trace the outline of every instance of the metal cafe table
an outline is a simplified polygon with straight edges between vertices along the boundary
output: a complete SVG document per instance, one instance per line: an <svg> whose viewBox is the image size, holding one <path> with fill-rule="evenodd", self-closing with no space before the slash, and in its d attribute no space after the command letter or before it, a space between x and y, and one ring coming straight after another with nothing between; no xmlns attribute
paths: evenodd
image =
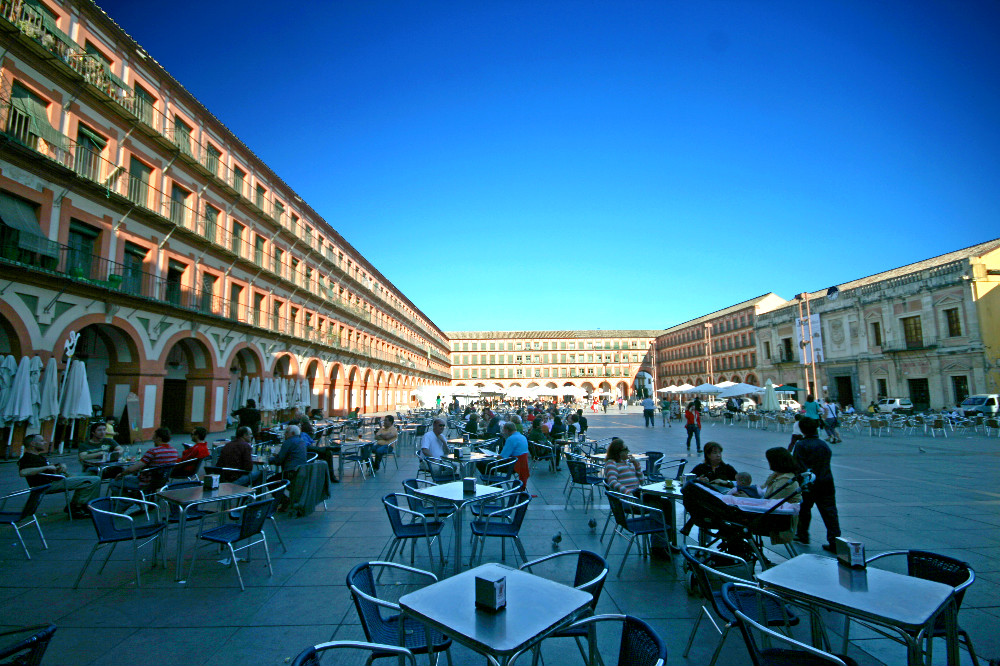
<svg viewBox="0 0 1000 666"><path fill-rule="evenodd" d="M434 486L429 486L414 490L414 495L422 499L438 503L445 503L453 505L456 509L453 515L455 548L453 556L455 573L460 572L462 567L463 525L464 507L468 504L483 500L502 492L501 488L476 483L474 493L465 493L463 480Z"/></svg>
<svg viewBox="0 0 1000 666"><path fill-rule="evenodd" d="M920 643L932 631L937 617L943 613L947 638L947 663L951 666L959 665L956 608L952 587L944 584L875 568L851 569L840 564L836 558L807 554L803 554L755 575L763 587L784 596L895 630L907 645L907 665L916 666L925 663ZM812 636L814 645L821 645L822 632L813 619Z"/></svg>
<svg viewBox="0 0 1000 666"><path fill-rule="evenodd" d="M665 517L668 522L667 531L672 546L677 546L676 512L675 501L684 499L681 491L682 483L675 480L668 480L664 482L656 482L644 485L639 488L645 504L645 497L649 496L657 499L654 505L664 511Z"/></svg>
<svg viewBox="0 0 1000 666"><path fill-rule="evenodd" d="M459 466L461 470L462 476L468 477L474 475L474 467L476 463L490 461L499 459L498 454L475 451L466 456L459 457L456 453L443 459Z"/></svg>
<svg viewBox="0 0 1000 666"><path fill-rule="evenodd" d="M231 483L221 483L218 489L212 490L206 490L201 486L194 486L171 490L161 490L157 495L170 504L178 506L178 529L176 553L176 560L175 581L180 581L182 577L182 567L185 529L188 511L192 507L207 503L220 502L246 497L252 493L250 488Z"/></svg>
<svg viewBox="0 0 1000 666"><path fill-rule="evenodd" d="M399 600L401 613L435 629L503 666L509 663L513 656L532 646L562 626L573 620L591 604L592 594L544 578L495 563L482 565L402 596ZM475 606L475 581L477 576L506 576L506 607L496 612L480 609Z"/></svg>

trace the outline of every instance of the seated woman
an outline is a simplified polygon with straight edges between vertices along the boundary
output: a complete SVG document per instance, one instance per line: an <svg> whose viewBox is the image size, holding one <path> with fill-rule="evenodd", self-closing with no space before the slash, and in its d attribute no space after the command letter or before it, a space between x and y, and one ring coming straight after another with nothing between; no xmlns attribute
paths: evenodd
<svg viewBox="0 0 1000 666"><path fill-rule="evenodd" d="M624 442L621 438L614 437L607 448L604 475L605 483L609 489L624 494L636 495L638 489L642 484L642 472L638 461L633 458Z"/></svg>
<svg viewBox="0 0 1000 666"><path fill-rule="evenodd" d="M788 502L796 504L801 503L801 490L795 476L800 470L799 465L787 448L776 447L766 450L765 455L772 473L768 477L763 488L765 499L781 499L788 498ZM773 544L782 544L791 542L797 526L797 516L793 516L789 530L772 533L771 540Z"/></svg>
<svg viewBox="0 0 1000 666"><path fill-rule="evenodd" d="M723 462L722 457L723 447L719 443L713 441L706 443L704 449L705 461L695 466L692 471L698 482L727 487L734 487L736 476L735 468Z"/></svg>

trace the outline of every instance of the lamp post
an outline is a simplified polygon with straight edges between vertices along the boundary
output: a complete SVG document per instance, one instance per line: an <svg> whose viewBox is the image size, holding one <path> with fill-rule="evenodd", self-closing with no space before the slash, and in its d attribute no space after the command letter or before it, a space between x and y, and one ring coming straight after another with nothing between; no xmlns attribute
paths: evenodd
<svg viewBox="0 0 1000 666"><path fill-rule="evenodd" d="M805 387L807 394L811 393L815 395L814 391L817 386L815 368L815 354L812 345L813 336L812 335L811 318L809 304L809 292L804 292L796 295L799 317L800 343L800 350L802 357ZM812 368L812 380L814 389L810 389L809 369ZM807 346L809 351L809 363L806 363L805 357ZM805 306L805 316L803 316L803 302Z"/></svg>
<svg viewBox="0 0 1000 666"><path fill-rule="evenodd" d="M713 359L712 355L711 332L712 326L710 322L705 322L704 327L706 339L707 364L708 378L708 383L715 383L712 381L713 375Z"/></svg>

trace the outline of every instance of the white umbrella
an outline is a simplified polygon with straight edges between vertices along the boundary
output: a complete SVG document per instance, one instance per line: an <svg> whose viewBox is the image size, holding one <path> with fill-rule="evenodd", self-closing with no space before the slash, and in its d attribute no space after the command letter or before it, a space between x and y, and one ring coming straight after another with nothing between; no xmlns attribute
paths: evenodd
<svg viewBox="0 0 1000 666"><path fill-rule="evenodd" d="M8 402L11 391L13 379L18 369L18 363L16 358L10 354L0 359L0 416L2 416Z"/></svg>
<svg viewBox="0 0 1000 666"><path fill-rule="evenodd" d="M60 405L59 415L70 421L70 433L67 441L73 441L76 419L83 418L89 418L94 414L86 372L86 368L83 362L79 360L72 360L63 389ZM64 444L60 443L60 455Z"/></svg>
<svg viewBox="0 0 1000 666"><path fill-rule="evenodd" d="M719 395L720 398L724 398L742 396L755 393L759 390L759 387L744 383L739 383L723 390Z"/></svg>
<svg viewBox="0 0 1000 666"><path fill-rule="evenodd" d="M55 356L51 356L45 370L40 396L39 419L43 421L51 420L58 416L59 408L58 383L58 366Z"/></svg>
<svg viewBox="0 0 1000 666"><path fill-rule="evenodd" d="M663 393L670 393L677 392L677 387L673 385L672 385L658 389L656 392Z"/></svg>
<svg viewBox="0 0 1000 666"><path fill-rule="evenodd" d="M260 401L257 408L261 411L272 411L273 409L272 402L273 404L272 378L264 378L261 384L261 392Z"/></svg>
<svg viewBox="0 0 1000 666"><path fill-rule="evenodd" d="M684 393L689 391L689 390L694 388L694 386L687 383L685 383L676 387L674 392L680 393Z"/></svg>
<svg viewBox="0 0 1000 666"><path fill-rule="evenodd" d="M726 381L719 382L715 384L716 387L720 389L724 389L732 386L736 383L731 381L726 380Z"/></svg>
<svg viewBox="0 0 1000 666"><path fill-rule="evenodd" d="M710 383L704 383L688 389L684 393L701 394L707 394L714 395L719 394L725 389L721 389Z"/></svg>
<svg viewBox="0 0 1000 666"><path fill-rule="evenodd" d="M283 377L278 379L277 409L282 410L287 409L289 404L289 381L287 378Z"/></svg>
<svg viewBox="0 0 1000 666"><path fill-rule="evenodd" d="M557 396L571 396L579 398L587 394L586 390L581 387L573 386L563 386L555 389Z"/></svg>
<svg viewBox="0 0 1000 666"><path fill-rule="evenodd" d="M288 388L288 403L287 407L291 408L299 405L300 399L301 385L297 380L289 379L290 384Z"/></svg>
<svg viewBox="0 0 1000 666"><path fill-rule="evenodd" d="M779 411L779 405L777 397L772 381L768 379L765 385L763 399L761 405L761 409L765 411Z"/></svg>
<svg viewBox="0 0 1000 666"><path fill-rule="evenodd" d="M253 399L259 410L261 401L261 392L260 377L255 377L250 381L249 390L246 399Z"/></svg>
<svg viewBox="0 0 1000 666"><path fill-rule="evenodd" d="M7 445L8 451L12 440L14 424L31 419L34 415L31 399L30 374L31 362L29 358L25 356L21 360L12 379L7 400L2 413L3 421L10 426Z"/></svg>
<svg viewBox="0 0 1000 666"><path fill-rule="evenodd" d="M309 381L303 377L300 382L300 389L299 394L300 404L303 408L310 409L312 408L312 392Z"/></svg>
<svg viewBox="0 0 1000 666"><path fill-rule="evenodd" d="M240 390L238 407L242 407L246 405L246 401L250 396L250 381L248 376L244 375L240 383Z"/></svg>
<svg viewBox="0 0 1000 666"><path fill-rule="evenodd" d="M30 397L32 408L32 414L29 420L29 425L26 431L25 435L39 433L41 423L39 415L41 399L40 382L40 377L43 366L41 358L36 355L30 359L29 372L29 379Z"/></svg>

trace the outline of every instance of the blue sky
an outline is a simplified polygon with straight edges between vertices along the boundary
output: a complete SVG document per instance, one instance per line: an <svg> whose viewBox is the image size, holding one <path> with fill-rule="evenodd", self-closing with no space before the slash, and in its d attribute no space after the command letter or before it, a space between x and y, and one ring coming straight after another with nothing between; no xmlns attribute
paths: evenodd
<svg viewBox="0 0 1000 666"><path fill-rule="evenodd" d="M1000 4L991 1L933 2L669 1L392 2L362 1L275 3L174 0L168 13L156 4L98 0L103 9L444 330L662 328L767 292L784 296L847 281L1000 236Z"/></svg>

